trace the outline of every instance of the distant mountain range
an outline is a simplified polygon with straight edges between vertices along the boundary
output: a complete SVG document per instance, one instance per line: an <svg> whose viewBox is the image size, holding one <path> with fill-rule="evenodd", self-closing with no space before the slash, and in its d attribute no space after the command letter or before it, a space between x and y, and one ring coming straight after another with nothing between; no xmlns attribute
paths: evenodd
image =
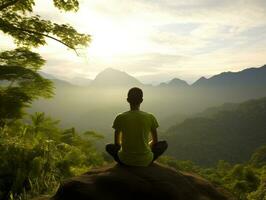
<svg viewBox="0 0 266 200"><path fill-rule="evenodd" d="M259 68L252 68L237 72L228 72L217 75L207 79L202 78L190 85L184 81L177 78L165 83L155 86L143 84L135 78L124 72L109 68L98 74L94 80L90 80L85 84L77 84L77 80L71 83L63 80L60 80L48 74L41 74L54 81L56 89L54 98L47 100L39 100L34 103L31 112L39 111L44 111L48 114L58 119L62 119L62 123L65 127L74 126L82 130L91 129L108 134L111 130L111 125L116 114L124 111L128 109L128 105L126 101L127 90L131 87L138 86L142 88L144 92L144 101L142 107L146 111L154 113L157 117L160 123L161 130L165 130L174 124L182 122L186 117L194 115L209 107L217 106L227 102L236 103L256 98L260 98L266 96L266 65Z"/></svg>
<svg viewBox="0 0 266 200"><path fill-rule="evenodd" d="M233 86L231 85L238 86L248 86L262 84L266 85L266 65L263 66L259 68L250 68L237 72L224 72L220 74L211 77L211 78L207 79L203 77L202 77L193 84L191 85L199 87L203 87L208 86L206 87L229 86Z"/></svg>
<svg viewBox="0 0 266 200"><path fill-rule="evenodd" d="M55 84L60 83L58 84L63 84L70 85L70 84L74 86L86 86L91 85L89 84L93 81L91 79L79 77L69 78L68 79L55 76L51 74L44 72L39 72L39 74L48 79L52 80Z"/></svg>
<svg viewBox="0 0 266 200"><path fill-rule="evenodd" d="M185 81L178 78L175 78L167 82L163 82L157 86L164 87L186 87L190 86L197 87L216 87L223 86L221 87L230 86L241 86L246 85L248 86L253 85L257 85L266 84L266 65L258 68L250 68L237 72L224 72L220 74L213 76L209 78L202 77L190 85ZM65 81L78 86L90 86L88 85L97 86L123 86L140 85L138 86L144 85L138 80L132 76L124 72L111 68L107 68L99 73L94 80L78 77L67 80L63 80L47 73L41 72L41 75L49 79Z"/></svg>
<svg viewBox="0 0 266 200"><path fill-rule="evenodd" d="M43 72L39 72L40 75L47 79L49 79L54 83L56 87L63 86L65 87L72 86L72 83L69 81L64 80L56 77L50 74Z"/></svg>

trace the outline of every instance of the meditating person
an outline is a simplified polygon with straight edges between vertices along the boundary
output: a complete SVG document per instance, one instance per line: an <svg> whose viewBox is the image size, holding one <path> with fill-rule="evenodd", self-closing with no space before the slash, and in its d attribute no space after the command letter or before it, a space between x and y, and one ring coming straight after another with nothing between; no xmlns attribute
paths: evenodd
<svg viewBox="0 0 266 200"><path fill-rule="evenodd" d="M129 90L128 93L127 100L130 105L130 110L118 115L115 119L113 125L114 130L115 128L114 137L114 144L110 144L106 145L106 151L113 157L115 161L122 165L135 166L148 166L161 155L166 150L168 146L166 141L162 141L158 142L157 129L159 125L155 117L151 114L140 110L140 105L143 101L143 93L140 88L134 87Z"/></svg>

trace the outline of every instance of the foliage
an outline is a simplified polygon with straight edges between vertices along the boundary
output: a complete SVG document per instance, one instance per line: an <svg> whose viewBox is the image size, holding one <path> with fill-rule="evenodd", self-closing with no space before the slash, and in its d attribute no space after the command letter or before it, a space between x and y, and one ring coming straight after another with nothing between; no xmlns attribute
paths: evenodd
<svg viewBox="0 0 266 200"><path fill-rule="evenodd" d="M62 179L82 173L88 170L93 166L101 165L103 162L103 157L94 148L92 144L93 139L101 137L97 133L90 131L91 134L86 133L82 134L77 133L74 128L63 130L59 128L59 121L55 121L49 117L46 117L44 113L36 113L33 115L29 116L29 123L24 123L16 121L0 130L0 156L1 160L0 167L0 199L28 199L35 196L52 192L57 189L58 185Z"/></svg>
<svg viewBox="0 0 266 200"><path fill-rule="evenodd" d="M266 117L266 98L262 98L237 104L231 109L222 110L218 109L218 111L210 116L208 112L206 117L203 112L200 117L195 117L185 120L184 122L172 127L168 132L168 136L166 138L169 142L169 147L168 154L180 159L188 159L200 165L209 166L213 165L220 159L225 160L231 163L236 163L248 161L253 151L257 148L265 144L266 144L266 137L265 135L266 125L265 121ZM259 159L266 160L262 153L260 158L256 157L253 158L254 162ZM260 150L265 152L265 149Z"/></svg>
<svg viewBox="0 0 266 200"><path fill-rule="evenodd" d="M264 169L264 176L262 177L260 185L256 191L252 192L248 195L248 200L266 200L266 178L265 173L266 169Z"/></svg>
<svg viewBox="0 0 266 200"><path fill-rule="evenodd" d="M250 162L253 165L261 167L259 166L265 166L266 164L266 145L263 146L257 149L255 153L252 156Z"/></svg>
<svg viewBox="0 0 266 200"><path fill-rule="evenodd" d="M11 51L5 51L0 53L0 63L1 65L14 66L24 66L24 68L30 69L35 71L39 69L40 69L41 66L45 64L45 60L41 58L42 57L38 54L34 52L31 52L29 48L24 47L20 47L16 49Z"/></svg>
<svg viewBox="0 0 266 200"><path fill-rule="evenodd" d="M21 46L37 47L46 44L46 38L50 38L55 40L63 44L71 49L75 49L77 46L82 45L82 46L87 45L90 41L90 36L85 34L81 34L76 31L73 27L67 24L60 24L54 23L48 20L41 19L41 17L37 15L33 15L33 8L35 4L35 0L22 0L24 1L16 0L0 0L0 30L9 35L13 37L17 45ZM54 5L59 9L65 11L77 11L79 7L79 4L77 0L54 0Z"/></svg>
<svg viewBox="0 0 266 200"><path fill-rule="evenodd" d="M24 67L16 66L0 66L0 81L6 81L0 88L0 125L2 126L7 123L8 120L11 120L21 118L23 114L23 108L27 106L35 99L39 97L50 97L52 94L51 89L52 91L52 83L48 80L43 78L39 74L32 70Z"/></svg>
<svg viewBox="0 0 266 200"><path fill-rule="evenodd" d="M31 50L32 47L38 47L46 44L46 38L52 39L64 45L70 49L74 50L78 47L87 46L90 41L90 35L78 33L73 27L68 24L58 24L51 21L42 19L39 15L34 15L33 10L35 4L35 0L0 0L0 31L12 37L17 47L16 49L7 51L0 52L0 127L2 127L11 121L22 117L24 113L23 109L31 104L33 100L42 97L48 98L52 96L52 82L42 77L38 74L38 70L45 64L45 60L37 53ZM54 0L54 6L63 11L77 11L79 7L79 2L76 0Z"/></svg>
<svg viewBox="0 0 266 200"><path fill-rule="evenodd" d="M191 161L181 161L174 158L165 156L159 159L159 162L170 166L175 168L175 169L194 173L198 174L207 179L216 185L224 188L231 192L238 200L266 200L266 165L262 160L261 164L259 160L255 166L252 162L253 158L259 155L261 156L262 152L261 149L265 149L265 146L255 151L252 156L251 161L246 163L238 164L233 165L225 161L221 160L214 167L204 168L197 165Z"/></svg>

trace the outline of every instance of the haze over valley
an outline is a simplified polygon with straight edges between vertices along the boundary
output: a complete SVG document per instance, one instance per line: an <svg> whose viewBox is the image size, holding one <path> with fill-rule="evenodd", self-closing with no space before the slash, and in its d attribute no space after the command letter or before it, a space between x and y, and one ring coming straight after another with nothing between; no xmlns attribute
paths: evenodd
<svg viewBox="0 0 266 200"><path fill-rule="evenodd" d="M160 131L164 132L171 126L181 122L188 117L192 116L210 107L221 105L228 102L238 103L248 100L266 96L266 65L263 66L256 68L248 68L242 71L236 72L224 72L209 78L201 78L190 85L183 80L177 78L154 86L141 83L140 81L126 73L112 68L108 68L98 74L94 80L86 81L82 80L70 83L70 82L60 80L48 74L42 74L53 81L55 85L55 96L51 99L39 100L35 102L30 110L33 112L38 111L43 111L56 119L60 119L64 127L76 127L80 130L94 130L103 134L108 138L113 136L111 127L115 116L119 113L128 110L128 104L126 101L126 97L128 89L135 86L143 88L144 94L144 100L142 109L152 113L157 117L160 124Z"/></svg>

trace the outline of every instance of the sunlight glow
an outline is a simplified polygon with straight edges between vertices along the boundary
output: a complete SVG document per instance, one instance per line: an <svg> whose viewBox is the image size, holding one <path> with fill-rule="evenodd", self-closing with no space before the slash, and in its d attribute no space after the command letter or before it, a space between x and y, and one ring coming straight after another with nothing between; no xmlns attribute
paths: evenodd
<svg viewBox="0 0 266 200"><path fill-rule="evenodd" d="M177 1L147 1L91 0L81 1L80 10L76 13L61 13L49 2L38 0L36 6L36 13L45 18L52 19L59 23L70 23L80 32L92 35L92 41L89 47L81 50L82 57L70 56L70 51L66 53L66 48L59 46L48 46L41 48L43 57L55 64L46 65L46 71L62 73L56 66L69 66L67 76L76 76L91 77L106 68L110 67L125 71L131 74L137 74L142 76L144 81L152 80L158 83L174 77L183 78L188 81L194 81L202 76L210 76L223 71L235 71L244 68L265 65L266 41L265 35L266 27L265 21L261 20L265 17L265 13L261 8L261 1L248 1L244 3L239 0L232 2L230 7L224 0L218 5L210 4L205 0ZM238 7L238 11L236 12L232 7ZM254 9L246 9L250 7Z"/></svg>

